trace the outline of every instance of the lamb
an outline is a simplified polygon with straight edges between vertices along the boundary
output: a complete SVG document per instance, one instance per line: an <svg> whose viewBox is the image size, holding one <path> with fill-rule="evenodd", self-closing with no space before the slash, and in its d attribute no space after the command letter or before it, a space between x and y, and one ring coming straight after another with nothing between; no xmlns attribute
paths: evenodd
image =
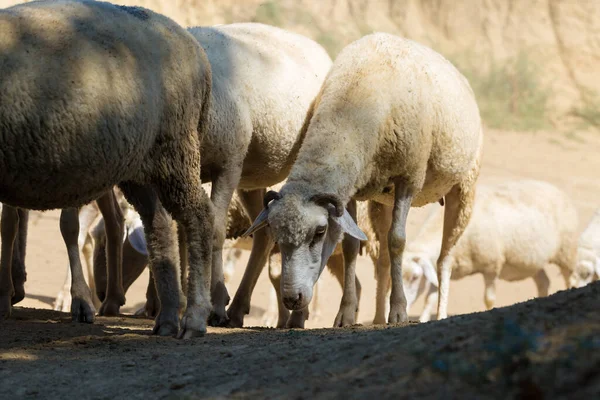
<svg viewBox="0 0 600 400"><path fill-rule="evenodd" d="M412 41L384 33L375 33L363 37L344 48L335 61L316 100L300 151L285 184L279 193L271 191L264 198L265 207L246 234L255 234L268 224L282 255L282 298L287 309L302 310L311 301L313 287L335 247L344 233L343 253L345 261L344 292L334 326L348 326L356 321L357 301L355 283L355 265L360 241L367 238L355 223L356 201L372 200L394 207L388 243L392 266L389 323L407 322L406 301L402 284L402 256L406 240L405 227L409 209L445 199L445 219L441 253L438 262L440 286L438 318L446 318L452 260L450 251L462 233L470 218L476 181L478 176L483 138L479 111L472 91L466 79L444 58L429 48Z"/></svg>
<svg viewBox="0 0 600 400"><path fill-rule="evenodd" d="M248 215L253 219L260 213L266 188L283 180L288 174L301 142L300 132L312 102L316 96L332 62L324 48L309 38L274 27L255 23L237 23L210 27L193 27L188 30L204 48L210 61L213 75L212 104L208 120L207 134L202 143L202 182L212 181L211 197L214 208L216 225L213 247L211 288L213 308L209 324L214 325L242 326L244 315L249 312L251 293L274 244L269 234L263 231L254 236L252 245L256 250L251 255L244 277L228 310L229 296L225 287L222 269L222 248L225 238L227 211L235 188Z"/></svg>
<svg viewBox="0 0 600 400"><path fill-rule="evenodd" d="M508 281L515 281L533 277L540 297L548 295L549 279L544 269L552 262L559 267L568 287L575 286L570 284L577 276L576 260L577 252L576 234L578 222L575 206L564 192L546 182L534 180L520 180L478 187L471 220L462 236L452 251L453 261L452 279L456 280L477 273L483 274L485 286L484 298L487 309L492 309L495 299L495 286L498 278ZM420 317L421 322L429 321L431 306L435 300L437 282L434 263L440 252L440 246L436 240L442 229L443 214L438 208L427 218L415 240L408 244L404 258L405 272L404 276L409 305L413 303L426 282L431 284L424 310Z"/></svg>
<svg viewBox="0 0 600 400"><path fill-rule="evenodd" d="M189 247L190 275L187 302L179 336L184 338L204 334L210 305L209 283L212 242L202 239L212 236L214 215L210 201L200 184L200 143L205 132L211 89L210 65L202 48L190 34L170 19L144 8L117 6L105 2L89 1L48 0L18 5L0 11L2 78L0 85L2 132L0 136L0 199L3 203L2 236L10 239L3 245L0 278L0 319L8 317L14 292L11 270L12 246L19 221L16 207L36 210L77 208L98 198L117 185L142 217L161 305L153 332L164 336L178 333L179 286L173 235L169 230L171 215L184 227ZM93 319L91 296L87 284L81 294L81 314ZM62 233L76 243L78 232L72 225L61 223Z"/></svg>
<svg viewBox="0 0 600 400"><path fill-rule="evenodd" d="M580 236L578 244L578 255L577 266L571 278L570 283L571 287L581 287L589 284L592 280L600 278L600 208L594 214L589 224Z"/></svg>

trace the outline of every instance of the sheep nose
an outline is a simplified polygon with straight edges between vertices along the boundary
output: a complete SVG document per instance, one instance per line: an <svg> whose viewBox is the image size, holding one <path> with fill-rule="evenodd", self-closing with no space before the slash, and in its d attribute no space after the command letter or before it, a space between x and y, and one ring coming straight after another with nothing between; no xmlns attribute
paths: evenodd
<svg viewBox="0 0 600 400"><path fill-rule="evenodd" d="M303 296L302 293L298 292L298 293L290 295L285 295L283 298L283 302L286 307L287 308L291 310L296 310L302 303Z"/></svg>

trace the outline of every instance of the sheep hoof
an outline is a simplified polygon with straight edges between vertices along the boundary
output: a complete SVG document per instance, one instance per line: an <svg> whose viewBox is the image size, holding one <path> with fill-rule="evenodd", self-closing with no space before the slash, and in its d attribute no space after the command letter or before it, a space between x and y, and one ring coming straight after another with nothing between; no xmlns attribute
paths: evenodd
<svg viewBox="0 0 600 400"><path fill-rule="evenodd" d="M95 309L92 304L92 302L77 296L72 296L71 309L72 320L75 322L89 323L93 323L95 318Z"/></svg>
<svg viewBox="0 0 600 400"><path fill-rule="evenodd" d="M211 297L213 305L213 309L209 318L209 326L227 326L228 320L226 309L226 305L229 304L230 298L228 294L227 290L223 282L218 282L212 292Z"/></svg>
<svg viewBox="0 0 600 400"><path fill-rule="evenodd" d="M177 333L178 329L177 325L172 322L164 322L159 324L158 322L154 325L153 332L151 332L155 335L162 336L169 336L174 337Z"/></svg>
<svg viewBox="0 0 600 400"><path fill-rule="evenodd" d="M192 306L187 309L183 318L181 322L181 330L179 331L178 338L181 339L189 339L195 337L202 337L206 332L206 317L202 317L202 309L198 306Z"/></svg>
<svg viewBox="0 0 600 400"><path fill-rule="evenodd" d="M335 319L334 323L334 327L344 327L354 325L356 319L357 309L356 304L348 304L346 305L342 305Z"/></svg>
<svg viewBox="0 0 600 400"><path fill-rule="evenodd" d="M136 311L134 315L137 316L145 316L149 318L154 318L158 315L159 305L158 303L157 305L158 300L156 299L149 299L145 304Z"/></svg>
<svg viewBox="0 0 600 400"><path fill-rule="evenodd" d="M24 286L21 282L21 284L16 284L14 290L15 290L15 294L13 296L11 300L12 305L16 304L20 302L25 298L25 293Z"/></svg>
<svg viewBox="0 0 600 400"><path fill-rule="evenodd" d="M0 296L0 320L8 319L10 317L11 313L11 300L12 296Z"/></svg>
<svg viewBox="0 0 600 400"><path fill-rule="evenodd" d="M70 291L66 290L61 290L57 295L55 300L53 309L56 311L67 312L69 312L71 308L71 296Z"/></svg>
<svg viewBox="0 0 600 400"><path fill-rule="evenodd" d="M290 329L293 328L298 328L303 329L305 324L306 317L303 311L293 311L290 316L286 324L285 323L285 327Z"/></svg>
<svg viewBox="0 0 600 400"><path fill-rule="evenodd" d="M393 305L395 304L391 304L390 309L390 311L388 321L391 324L404 323L408 322L408 317L406 312L406 308L404 305L404 307L399 304Z"/></svg>
<svg viewBox="0 0 600 400"><path fill-rule="evenodd" d="M118 316L119 314L120 309L120 305L118 301L116 302L111 300L107 298L108 299L105 299L101 306L99 310L98 315L103 316Z"/></svg>
<svg viewBox="0 0 600 400"><path fill-rule="evenodd" d="M383 314L381 315L377 315L374 317L373 324L377 325L378 324L386 324L386 320L384 315Z"/></svg>
<svg viewBox="0 0 600 400"><path fill-rule="evenodd" d="M163 336L169 336L173 337L176 336L179 329L179 322L177 308L162 310L158 315L155 320L155 325L152 332L154 335Z"/></svg>
<svg viewBox="0 0 600 400"><path fill-rule="evenodd" d="M243 327L244 317L245 314L239 311L238 312L239 308L235 307L235 304L231 304L233 305L228 309L227 313L229 320L228 324L227 326L231 328L241 328Z"/></svg>
<svg viewBox="0 0 600 400"><path fill-rule="evenodd" d="M229 322L229 320L226 313L224 307L223 310L219 312L215 310L211 311L211 313L208 320L209 321L209 325L215 327L227 327Z"/></svg>

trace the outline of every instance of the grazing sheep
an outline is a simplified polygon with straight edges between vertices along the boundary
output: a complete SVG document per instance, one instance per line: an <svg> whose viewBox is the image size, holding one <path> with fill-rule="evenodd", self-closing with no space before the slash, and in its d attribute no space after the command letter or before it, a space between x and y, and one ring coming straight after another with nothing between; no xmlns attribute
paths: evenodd
<svg viewBox="0 0 600 400"><path fill-rule="evenodd" d="M578 257L577 266L571 278L570 283L571 287L581 287L586 285L596 279L600 278L600 208L594 214L589 224L579 238L578 249Z"/></svg>
<svg viewBox="0 0 600 400"><path fill-rule="evenodd" d="M356 200L372 200L394 206L388 246L391 257L390 323L407 321L406 301L402 285L402 256L406 240L405 227L409 209L445 199L445 222L439 266L440 290L438 316L445 319L452 262L450 251L466 226L470 216L475 183L478 176L483 138L478 108L468 81L444 58L432 50L415 42L388 34L376 33L365 36L344 48L335 61L315 102L314 110L300 150L286 183L279 193L269 192L265 197L265 207L246 234L256 233L268 224L282 254L282 294L285 307L294 310L304 309L311 299L313 287L331 254L344 233L343 252L345 263L344 292L335 326L345 326L355 323L357 307L355 280L355 266L360 240L367 239L355 223Z"/></svg>
<svg viewBox="0 0 600 400"><path fill-rule="evenodd" d="M487 309L491 309L495 301L495 288L497 280L515 281L530 278L534 280L540 297L548 295L549 279L545 271L548 264L552 263L559 266L568 288L576 272L576 234L578 222L576 209L566 194L549 183L532 180L521 180L499 184L478 187L470 223L452 251L453 260L452 279L456 280L477 273L483 274L485 286L484 298ZM420 318L422 322L429 320L431 308L437 294L437 279L434 264L440 253L440 246L437 240L442 231L443 213L438 208L427 218L414 241L408 243L404 258L404 278L409 306L413 303L425 283L431 283L431 289L426 300L426 306Z"/></svg>
<svg viewBox="0 0 600 400"><path fill-rule="evenodd" d="M172 215L185 229L189 246L190 272L186 311L181 323L180 338L205 333L210 303L209 283L212 242L203 239L212 236L213 215L211 202L200 185L200 145L206 126L211 84L210 65L202 48L190 34L170 19L143 8L118 6L106 2L49 0L18 5L0 11L0 86L2 133L0 137L0 201L4 202L1 234L12 243L17 231L18 213L8 205L30 209L77 208L99 197L117 184L142 217L161 305L153 332L163 335L177 334L179 299L175 239L169 230ZM0 284L0 318L8 317L14 291L10 265L12 253L9 245L3 244ZM84 318L93 319L91 295L87 286L73 298ZM61 231L77 244L78 229L61 219Z"/></svg>
<svg viewBox="0 0 600 400"><path fill-rule="evenodd" d="M227 312L225 308L229 301L222 270L222 248L226 235L226 215L233 192L237 188L240 199L249 216L253 219L261 212L265 188L281 181L287 176L301 143L300 132L311 104L317 94L331 63L331 59L320 45L306 37L267 25L252 23L235 23L237 24L190 28L189 32L197 39L206 51L213 72L212 105L208 120L207 134L202 143L202 182L212 181L211 197L215 212L215 230L212 259L212 275L211 288L213 308L210 325L242 326L244 315L249 312L251 293L273 245L272 238L264 231L254 236L253 245L257 250L252 253L243 279Z"/></svg>

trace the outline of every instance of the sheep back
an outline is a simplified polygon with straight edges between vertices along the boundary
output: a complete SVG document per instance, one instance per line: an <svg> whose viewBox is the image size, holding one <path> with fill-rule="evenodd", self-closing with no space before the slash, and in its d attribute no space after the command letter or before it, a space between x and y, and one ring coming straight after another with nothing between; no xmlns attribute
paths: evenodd
<svg viewBox="0 0 600 400"><path fill-rule="evenodd" d="M170 19L143 8L116 6L106 2L56 0L22 4L0 11L0 121L2 128L0 139L0 201L32 209L47 209L77 206L92 201L117 183L128 180L143 182L159 179L166 166L165 157L174 158L173 151L186 142L185 147L200 146L196 131L200 113L210 95L210 68L203 50L190 34Z"/></svg>

